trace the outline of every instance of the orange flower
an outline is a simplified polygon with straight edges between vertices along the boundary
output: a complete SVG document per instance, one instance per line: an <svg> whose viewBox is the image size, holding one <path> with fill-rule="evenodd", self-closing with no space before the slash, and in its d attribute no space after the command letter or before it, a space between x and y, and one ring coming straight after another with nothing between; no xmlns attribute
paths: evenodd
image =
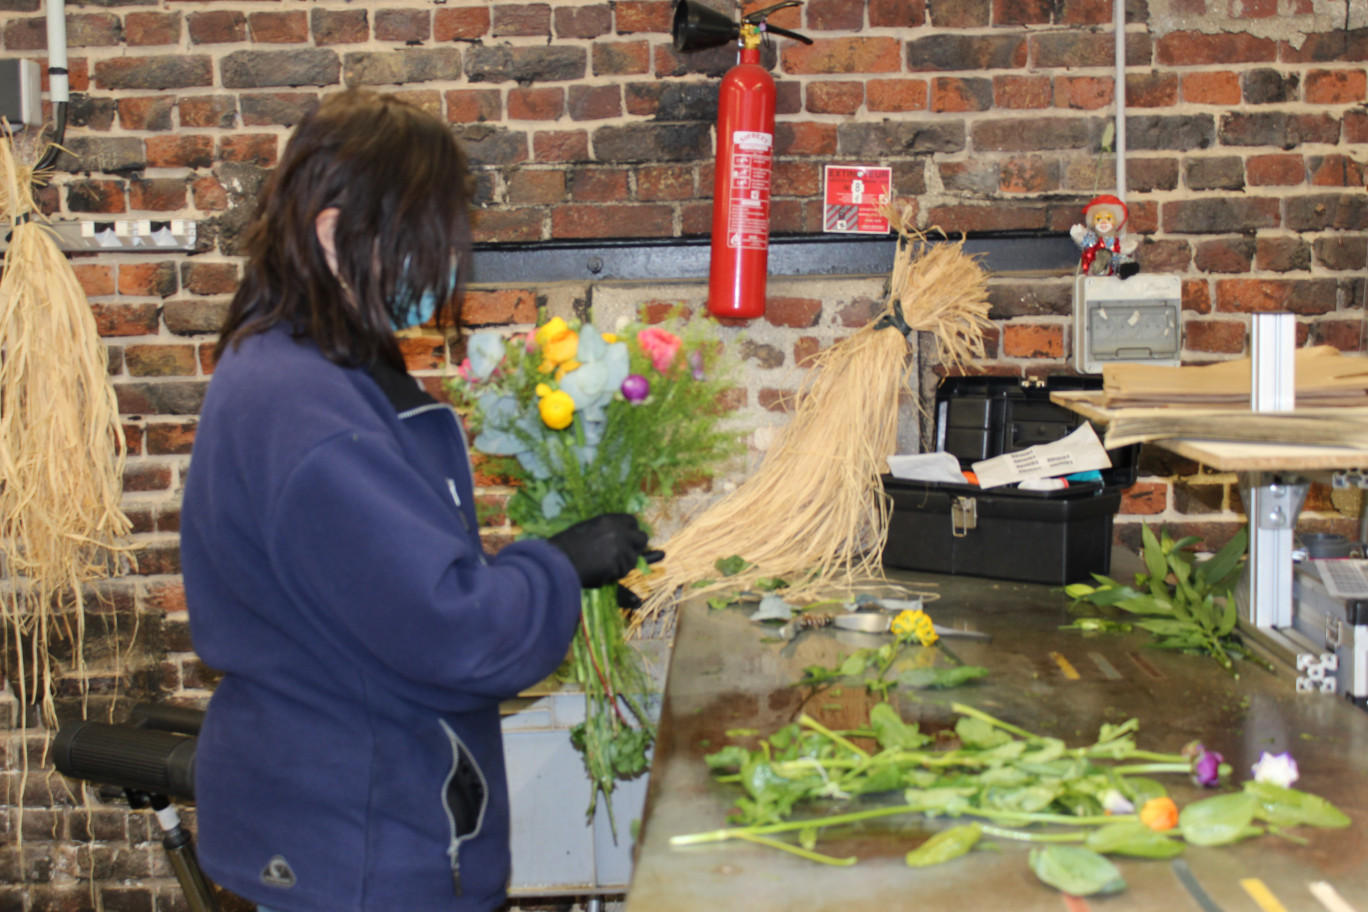
<svg viewBox="0 0 1368 912"><path fill-rule="evenodd" d="M1173 828L1177 825L1179 816L1178 808L1172 799L1168 797L1161 797L1149 800L1142 807L1139 813L1140 821L1151 829L1157 831L1165 831Z"/></svg>
<svg viewBox="0 0 1368 912"><path fill-rule="evenodd" d="M578 344L578 335L561 317L555 317L536 331L536 341L541 346L543 359L539 369L541 373L550 373L558 366L576 357Z"/></svg>

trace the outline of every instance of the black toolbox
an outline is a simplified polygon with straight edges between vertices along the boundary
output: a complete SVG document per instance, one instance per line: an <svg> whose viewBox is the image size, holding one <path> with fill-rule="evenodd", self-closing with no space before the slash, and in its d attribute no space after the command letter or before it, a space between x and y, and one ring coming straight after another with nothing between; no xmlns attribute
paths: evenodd
<svg viewBox="0 0 1368 912"><path fill-rule="evenodd" d="M1091 574L1109 572L1113 521L1120 504L1122 490L1135 482L1138 445L1108 452L1114 466L1102 472L1102 481L1072 482L1066 490L1022 491L1013 486L983 490L974 485L919 482L883 476L884 490L892 502L889 535L882 557L885 567L1054 584L1090 580ZM1053 377L1043 381L996 377L956 377L942 380L936 395L936 448L952 453L966 470L973 462L1060 439L1075 430L1086 419L1049 401L1054 391L1101 388L1099 378Z"/></svg>

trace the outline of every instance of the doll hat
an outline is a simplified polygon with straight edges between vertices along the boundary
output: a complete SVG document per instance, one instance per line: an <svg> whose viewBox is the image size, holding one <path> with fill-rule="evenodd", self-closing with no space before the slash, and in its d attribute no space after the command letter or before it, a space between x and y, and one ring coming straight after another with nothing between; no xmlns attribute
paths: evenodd
<svg viewBox="0 0 1368 912"><path fill-rule="evenodd" d="M1083 209L1085 223L1089 212L1095 208L1105 208L1112 211L1118 220L1115 230L1119 231L1125 224L1128 219L1128 210L1124 202L1114 195L1104 194L1093 198Z"/></svg>

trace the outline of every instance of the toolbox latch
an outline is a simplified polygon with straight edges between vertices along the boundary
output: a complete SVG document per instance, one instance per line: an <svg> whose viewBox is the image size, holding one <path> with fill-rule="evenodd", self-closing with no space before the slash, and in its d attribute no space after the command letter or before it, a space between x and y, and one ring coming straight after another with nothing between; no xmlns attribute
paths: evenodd
<svg viewBox="0 0 1368 912"><path fill-rule="evenodd" d="M966 537L968 531L976 528L977 522L977 502L975 497L959 496L954 498L951 508L952 536L958 538Z"/></svg>

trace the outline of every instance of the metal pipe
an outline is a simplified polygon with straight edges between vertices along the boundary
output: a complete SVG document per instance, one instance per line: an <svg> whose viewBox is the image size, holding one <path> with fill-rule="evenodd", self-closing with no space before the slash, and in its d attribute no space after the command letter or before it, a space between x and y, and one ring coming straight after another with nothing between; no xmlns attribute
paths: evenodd
<svg viewBox="0 0 1368 912"><path fill-rule="evenodd" d="M46 22L48 53L49 95L54 107L54 129L52 142L35 166L35 171L42 171L53 167L60 153L58 147L64 141L69 97L69 84L65 11L65 0L48 0L46 10Z"/></svg>
<svg viewBox="0 0 1368 912"><path fill-rule="evenodd" d="M1115 144L1116 196L1125 203L1127 189L1126 168L1126 79L1125 72L1126 60L1125 33L1126 19L1125 14L1126 0L1113 0L1113 20L1115 49L1114 53L1115 63L1114 93L1115 97Z"/></svg>

